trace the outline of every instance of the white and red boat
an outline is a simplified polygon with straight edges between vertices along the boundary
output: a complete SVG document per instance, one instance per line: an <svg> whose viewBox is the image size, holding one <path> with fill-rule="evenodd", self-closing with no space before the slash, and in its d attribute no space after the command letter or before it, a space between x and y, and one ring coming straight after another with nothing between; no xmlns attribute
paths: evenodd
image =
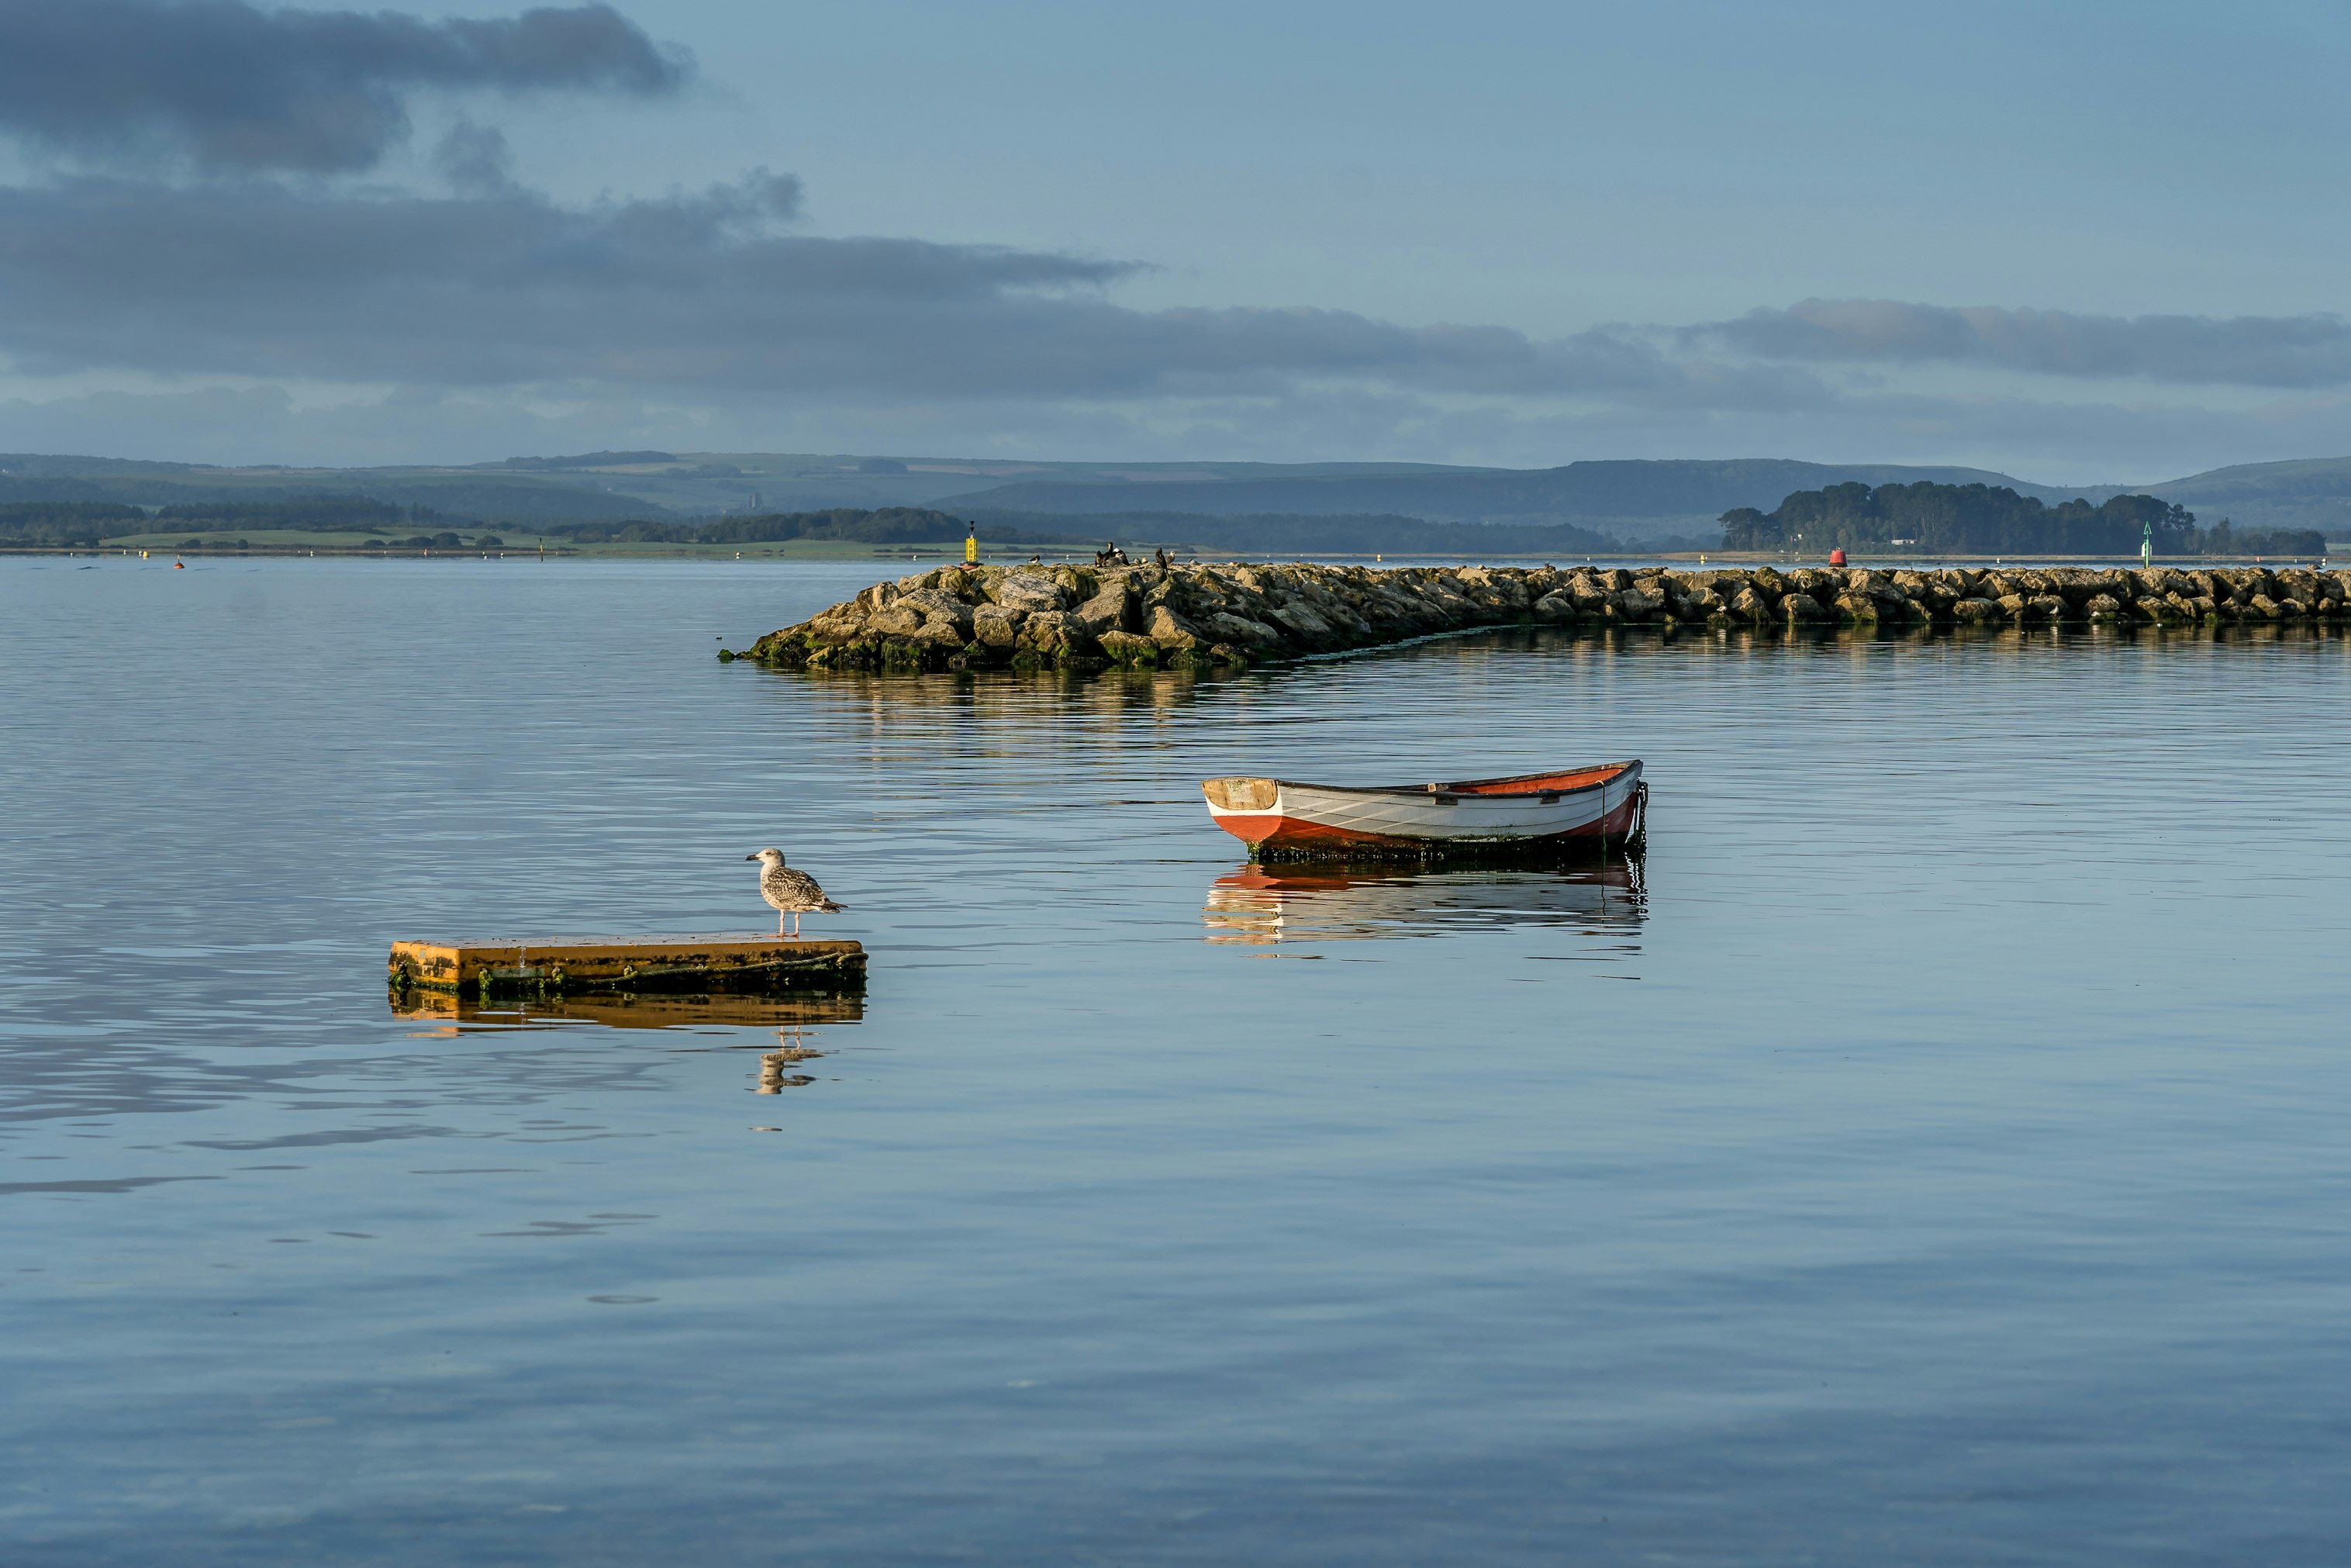
<svg viewBox="0 0 2351 1568"><path fill-rule="evenodd" d="M1585 840L1599 847L1633 839L1642 829L1646 792L1638 759L1574 769L1485 779L1372 788L1313 784L1266 778L1231 777L1206 780L1201 787L1215 821L1249 845L1253 858L1423 857L1573 848Z"/></svg>

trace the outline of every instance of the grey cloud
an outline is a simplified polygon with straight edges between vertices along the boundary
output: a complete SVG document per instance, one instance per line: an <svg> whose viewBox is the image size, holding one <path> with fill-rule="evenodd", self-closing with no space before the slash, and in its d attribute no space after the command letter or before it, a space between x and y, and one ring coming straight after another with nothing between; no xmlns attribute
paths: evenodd
<svg viewBox="0 0 2351 1568"><path fill-rule="evenodd" d="M455 190L467 195L497 195L517 189L511 172L511 150L503 131L463 119L448 130L435 147L433 163Z"/></svg>
<svg viewBox="0 0 2351 1568"><path fill-rule="evenodd" d="M1811 299L1786 309L1761 308L1737 319L1684 329L1677 339L1689 348L1717 347L1766 360L1857 363L1961 362L2068 377L2294 388L2351 385L2351 326L2331 315L2218 318L2167 315L2129 318L2021 308L1944 307L1896 301Z"/></svg>
<svg viewBox="0 0 2351 1568"><path fill-rule="evenodd" d="M91 368L466 386L574 382L697 394L947 400L1266 394L1320 379L1392 383L1430 392L1602 396L1647 406L1818 407L1828 395L1811 372L1777 366L1724 366L1671 359L1647 333L1605 328L1548 342L1500 327L1404 327L1335 309L1129 309L1101 293L1138 267L1050 253L883 238L819 238L775 232L799 206L798 181L760 172L731 186L573 210L507 186L465 199L327 196L264 184L196 189L91 178L0 193L0 350L40 372ZM474 156L495 173L494 145L459 142L452 157Z"/></svg>
<svg viewBox="0 0 2351 1568"><path fill-rule="evenodd" d="M608 5L533 8L510 18L428 20L394 12L266 10L241 0L0 0L0 129L52 150L100 158L176 152L212 171L335 172L370 168L409 131L404 95L416 89L590 89L643 96L674 92L693 73L690 59L658 45Z"/></svg>

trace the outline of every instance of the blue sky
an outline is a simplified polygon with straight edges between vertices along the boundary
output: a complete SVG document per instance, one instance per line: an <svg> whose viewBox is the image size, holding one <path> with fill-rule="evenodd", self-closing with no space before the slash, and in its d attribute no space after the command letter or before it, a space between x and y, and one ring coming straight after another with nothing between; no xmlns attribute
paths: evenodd
<svg viewBox="0 0 2351 1568"><path fill-rule="evenodd" d="M1144 458L1383 458L1542 465L1584 457L1753 455L1978 464L2050 482L2146 481L2220 464L2350 452L2351 332L2336 316L2347 241L2340 121L2351 19L2325 5L750 5L716 1L568 10L562 35L512 33L517 10L416 4L403 31L278 8L142 0L0 0L0 448L287 462L453 461L612 444ZM227 86L294 107L261 131L207 90L207 25L226 27L214 59L284 67ZM7 57L37 81L86 84L83 103L8 110ZM171 43L143 55L60 36L57 9Z"/></svg>

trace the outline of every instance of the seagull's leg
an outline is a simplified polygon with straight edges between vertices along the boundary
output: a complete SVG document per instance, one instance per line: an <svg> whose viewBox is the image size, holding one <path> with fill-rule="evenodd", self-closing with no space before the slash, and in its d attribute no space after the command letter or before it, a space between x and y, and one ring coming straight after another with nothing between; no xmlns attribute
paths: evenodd
<svg viewBox="0 0 2351 1568"><path fill-rule="evenodd" d="M780 936L785 935L785 928L786 917L783 912L778 911L778 934Z"/></svg>
<svg viewBox="0 0 2351 1568"><path fill-rule="evenodd" d="M798 939L799 936L799 912L795 911L792 915L792 929L791 934L794 939Z"/></svg>

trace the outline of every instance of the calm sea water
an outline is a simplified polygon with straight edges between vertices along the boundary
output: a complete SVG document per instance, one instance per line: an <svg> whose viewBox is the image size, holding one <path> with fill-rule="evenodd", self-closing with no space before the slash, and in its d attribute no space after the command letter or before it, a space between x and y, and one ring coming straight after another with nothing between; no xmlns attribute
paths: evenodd
<svg viewBox="0 0 2351 1568"><path fill-rule="evenodd" d="M1491 636L1242 677L804 679L713 659L860 587L870 568L682 563L0 562L0 1558L10 1563L2337 1563L2351 1552L2351 1049L2345 942L2351 661L2339 636L2081 635L1899 642ZM1649 763L1653 843L1643 863L1598 873L1256 879L1203 811L1196 779L1239 769L1381 783L1629 757ZM396 1017L380 978L393 937L489 931L760 929L748 852L777 843L851 908L813 926L872 951L862 1010Z"/></svg>

